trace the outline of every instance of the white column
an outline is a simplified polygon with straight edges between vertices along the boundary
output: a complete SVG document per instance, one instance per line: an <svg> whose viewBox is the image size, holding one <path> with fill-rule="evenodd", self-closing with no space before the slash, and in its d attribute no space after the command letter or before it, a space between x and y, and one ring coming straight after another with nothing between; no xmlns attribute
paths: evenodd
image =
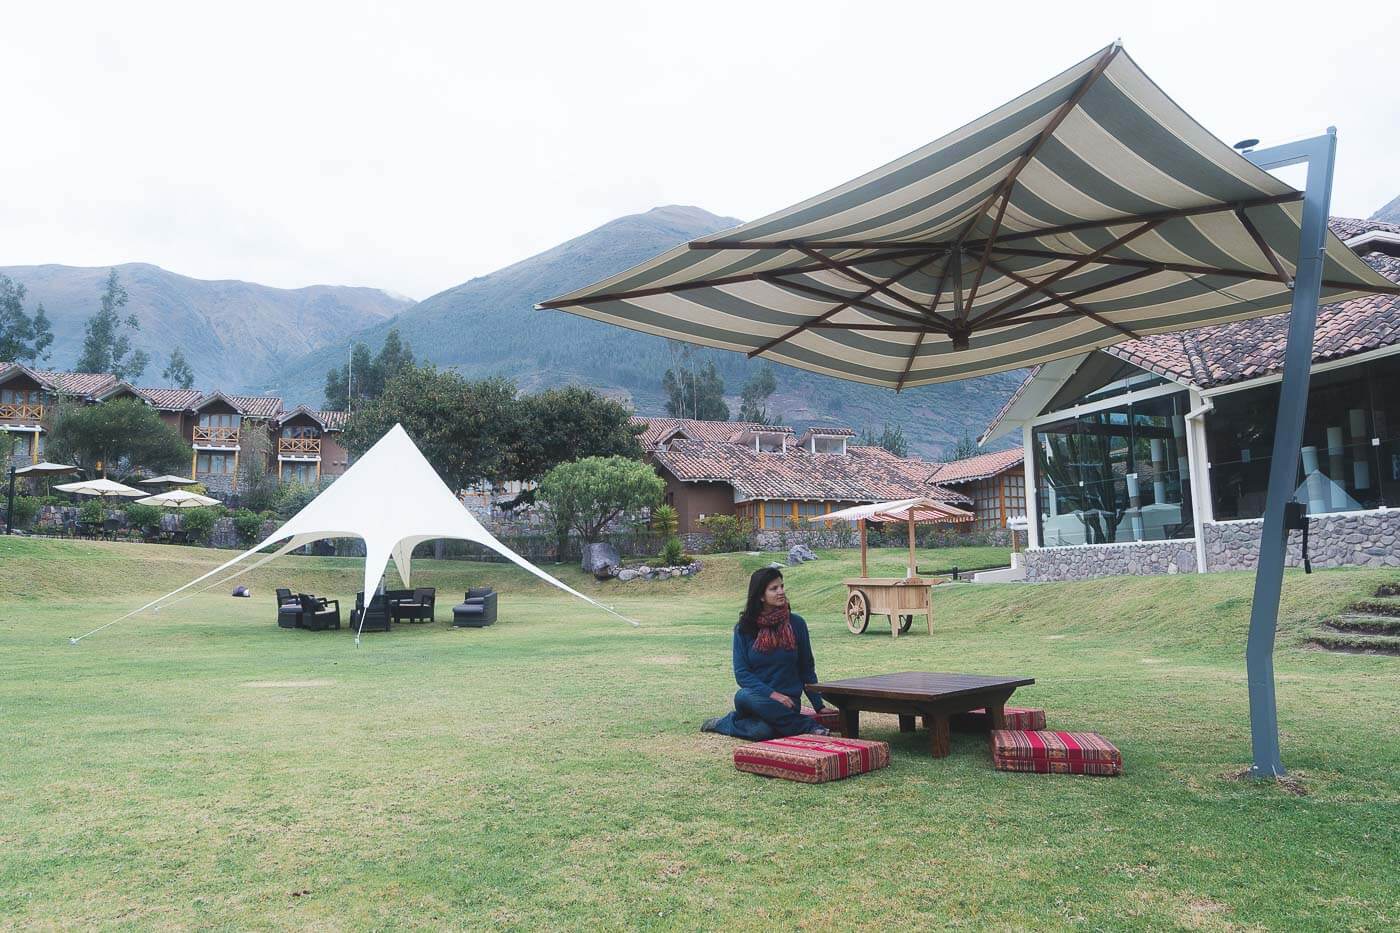
<svg viewBox="0 0 1400 933"><path fill-rule="evenodd" d="M1033 444L1033 431L1030 422L1024 422L1023 427L1023 460L1025 475L1026 512L1028 540L1027 545L1028 549L1039 548L1040 526L1040 505L1038 501L1038 482L1035 470L1036 459Z"/></svg>

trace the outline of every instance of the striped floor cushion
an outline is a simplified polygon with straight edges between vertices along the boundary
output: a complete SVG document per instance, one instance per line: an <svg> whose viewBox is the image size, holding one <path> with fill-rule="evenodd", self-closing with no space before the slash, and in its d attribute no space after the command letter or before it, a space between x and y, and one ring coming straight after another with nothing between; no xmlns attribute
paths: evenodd
<svg viewBox="0 0 1400 933"><path fill-rule="evenodd" d="M1090 732L1079 733L1050 731L994 730L990 733L990 743L995 767L1000 770L1024 772L1104 775L1119 775L1122 770L1122 758L1118 749L1098 734Z"/></svg>
<svg viewBox="0 0 1400 933"><path fill-rule="evenodd" d="M889 746L887 742L806 735L799 735L743 745L733 751L734 766L740 771L808 783L824 783L883 768L889 764Z"/></svg>
<svg viewBox="0 0 1400 933"><path fill-rule="evenodd" d="M800 709L803 715L815 718L819 724L835 733L840 734L842 728L840 711L831 707L825 707L820 712L805 706Z"/></svg>
<svg viewBox="0 0 1400 933"><path fill-rule="evenodd" d="M1043 709L1033 708L1023 708L1007 706L1005 710L1005 728L1012 730L1044 730L1046 726L1046 717ZM955 731L968 732L988 732L991 728L991 719L985 707L950 716L950 728Z"/></svg>

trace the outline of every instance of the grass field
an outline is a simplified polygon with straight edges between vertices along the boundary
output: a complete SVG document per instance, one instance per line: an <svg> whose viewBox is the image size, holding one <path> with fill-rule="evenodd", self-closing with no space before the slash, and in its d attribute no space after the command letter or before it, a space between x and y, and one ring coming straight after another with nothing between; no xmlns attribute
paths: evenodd
<svg viewBox="0 0 1400 933"><path fill-rule="evenodd" d="M1304 650L1309 625L1395 574L1331 570L1287 577L1277 658L1283 753L1301 791L1234 779L1249 756L1242 651L1252 577L1235 574L1025 585L947 585L936 590L934 636L849 635L839 620L843 578L855 572L854 553L831 554L787 573L794 607L808 619L823 677L916 669L1022 674L1037 678L1015 701L1046 707L1053 727L1098 730L1123 749L1127 773L1117 780L995 773L981 739L955 736L951 758L928 759L923 734L899 735L893 717L870 716L866 735L892 742L890 768L838 784L807 786L735 773L729 759L734 740L695 731L730 702L729 638L747 575L769 556L712 557L696 579L600 585L565 567L561 577L645 623L635 630L504 565L422 562L418 580L448 595L484 581L502 590L500 623L482 631L404 625L355 647L349 632L282 631L273 623L272 587L284 584L353 601L358 561L291 557L251 576L256 599L229 599L226 587L71 645L66 641L226 558L206 550L139 545L0 540L0 927L412 929L446 927L616 928L1395 929L1400 819L1400 660ZM876 552L871 573L899 573L903 553ZM921 563L974 563L975 556L927 552Z"/></svg>

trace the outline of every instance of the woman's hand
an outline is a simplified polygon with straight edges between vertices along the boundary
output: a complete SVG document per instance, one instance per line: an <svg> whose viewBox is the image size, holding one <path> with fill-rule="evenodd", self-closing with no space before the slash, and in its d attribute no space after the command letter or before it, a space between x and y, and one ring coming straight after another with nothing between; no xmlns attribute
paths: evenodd
<svg viewBox="0 0 1400 933"><path fill-rule="evenodd" d="M775 691L770 694L770 698L781 703L790 709L794 709L795 708L793 700L789 697L781 693Z"/></svg>

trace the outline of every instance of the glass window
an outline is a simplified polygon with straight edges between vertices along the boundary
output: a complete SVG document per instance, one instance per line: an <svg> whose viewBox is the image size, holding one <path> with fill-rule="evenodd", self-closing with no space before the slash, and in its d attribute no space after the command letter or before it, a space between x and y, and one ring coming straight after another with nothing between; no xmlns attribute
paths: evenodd
<svg viewBox="0 0 1400 933"><path fill-rule="evenodd" d="M241 416L235 413L201 413L199 417L199 426L205 427L238 428L241 422Z"/></svg>
<svg viewBox="0 0 1400 933"><path fill-rule="evenodd" d="M317 482L316 464L312 462L283 462L282 467L282 481L287 482L294 482L306 485L313 485Z"/></svg>
<svg viewBox="0 0 1400 933"><path fill-rule="evenodd" d="M1033 433L1039 489L1042 546L1161 540L1189 537L1193 534L1185 437L1186 392L1181 392L1081 415L1037 428Z"/></svg>
<svg viewBox="0 0 1400 933"><path fill-rule="evenodd" d="M196 471L201 473L227 475L233 472L234 455L230 453L200 452L196 459Z"/></svg>

